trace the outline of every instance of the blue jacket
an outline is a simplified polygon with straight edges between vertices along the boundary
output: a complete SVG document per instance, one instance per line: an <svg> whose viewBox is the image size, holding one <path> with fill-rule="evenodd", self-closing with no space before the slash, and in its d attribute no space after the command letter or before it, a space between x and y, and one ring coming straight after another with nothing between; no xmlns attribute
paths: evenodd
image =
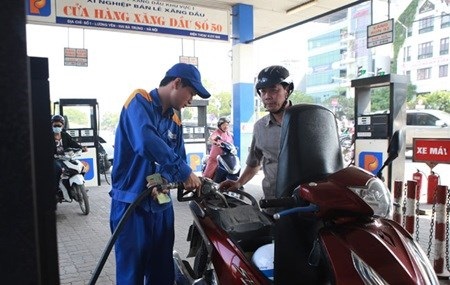
<svg viewBox="0 0 450 285"><path fill-rule="evenodd" d="M115 136L114 163L112 174L112 189L110 194L113 199L128 203L132 203L146 187L146 176L159 172L168 182L181 182L186 181L192 171L186 162L186 156L182 133L181 121L171 108L163 115L161 102L156 88L148 94L145 90L138 89L131 94L123 106ZM160 205L150 197L140 205L146 210L159 211L171 206L171 203Z"/></svg>

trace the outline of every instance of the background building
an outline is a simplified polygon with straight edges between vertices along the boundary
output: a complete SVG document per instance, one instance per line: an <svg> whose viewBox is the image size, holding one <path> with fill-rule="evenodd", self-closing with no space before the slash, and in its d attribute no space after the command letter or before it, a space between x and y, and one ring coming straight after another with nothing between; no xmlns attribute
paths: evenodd
<svg viewBox="0 0 450 285"><path fill-rule="evenodd" d="M399 54L397 64L397 73L404 74L409 76L412 84L417 86L417 93L431 93L435 91L445 90L449 92L450 88L448 83L449 77L448 68L450 59L449 48L450 26L450 0L427 0L420 1L414 16L414 20L411 26L407 26L403 25L407 32L407 37Z"/></svg>
<svg viewBox="0 0 450 285"><path fill-rule="evenodd" d="M308 72L306 78L306 94L313 97L316 102L321 102L329 98L337 95L350 96L350 80L358 76L358 68L361 76L368 73L371 69L371 53L366 47L366 33L367 25L371 25L371 20L370 3L367 2L345 10L329 15L318 20L325 24L315 34L315 36L308 39Z"/></svg>

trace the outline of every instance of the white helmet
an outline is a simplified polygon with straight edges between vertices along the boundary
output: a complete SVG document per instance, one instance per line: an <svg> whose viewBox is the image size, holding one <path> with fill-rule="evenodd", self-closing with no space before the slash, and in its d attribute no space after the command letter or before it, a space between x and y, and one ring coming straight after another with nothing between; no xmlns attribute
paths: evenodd
<svg viewBox="0 0 450 285"><path fill-rule="evenodd" d="M252 257L253 262L266 277L272 280L274 280L274 243L270 243L262 246L256 250Z"/></svg>

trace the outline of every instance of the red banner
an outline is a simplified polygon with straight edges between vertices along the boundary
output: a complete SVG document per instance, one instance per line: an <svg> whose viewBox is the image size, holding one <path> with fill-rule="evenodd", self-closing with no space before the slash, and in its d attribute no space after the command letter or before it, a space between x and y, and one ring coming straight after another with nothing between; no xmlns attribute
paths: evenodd
<svg viewBox="0 0 450 285"><path fill-rule="evenodd" d="M438 163L450 163L450 139L413 139L413 161L417 162Z"/></svg>

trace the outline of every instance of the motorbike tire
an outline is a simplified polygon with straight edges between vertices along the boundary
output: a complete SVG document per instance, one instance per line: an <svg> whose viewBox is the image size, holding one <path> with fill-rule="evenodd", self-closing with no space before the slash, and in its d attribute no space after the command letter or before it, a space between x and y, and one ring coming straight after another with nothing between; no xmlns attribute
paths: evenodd
<svg viewBox="0 0 450 285"><path fill-rule="evenodd" d="M83 185L74 184L73 187L77 197L76 198L75 200L79 203L81 210L84 215L88 215L90 211L90 208L88 196L86 192L85 186Z"/></svg>
<svg viewBox="0 0 450 285"><path fill-rule="evenodd" d="M205 273L207 266L207 262L208 254L206 246L203 240L195 256L193 270L196 276L196 278L201 278Z"/></svg>

